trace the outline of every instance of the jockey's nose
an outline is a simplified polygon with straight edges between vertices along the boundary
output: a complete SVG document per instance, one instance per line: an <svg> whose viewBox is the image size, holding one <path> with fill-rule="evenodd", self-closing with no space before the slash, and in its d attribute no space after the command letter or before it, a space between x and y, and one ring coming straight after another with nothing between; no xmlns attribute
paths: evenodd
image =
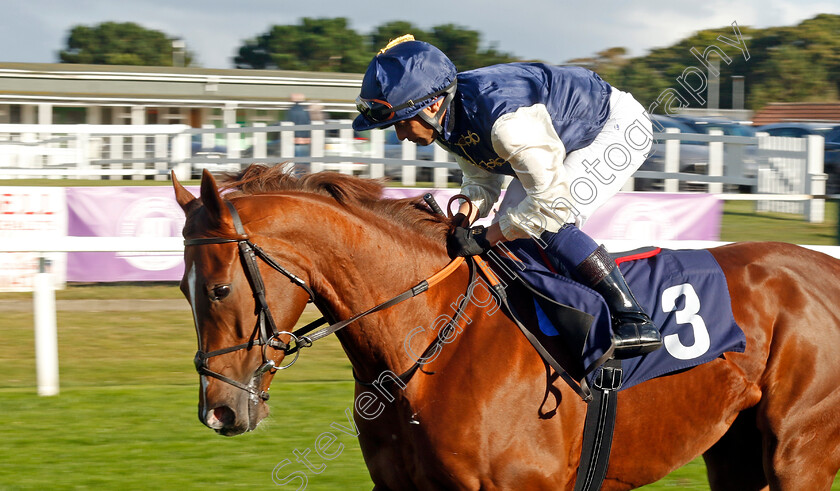
<svg viewBox="0 0 840 491"><path fill-rule="evenodd" d="M397 123L393 125L398 139L401 141L405 140L407 136L407 134L405 130L401 124Z"/></svg>

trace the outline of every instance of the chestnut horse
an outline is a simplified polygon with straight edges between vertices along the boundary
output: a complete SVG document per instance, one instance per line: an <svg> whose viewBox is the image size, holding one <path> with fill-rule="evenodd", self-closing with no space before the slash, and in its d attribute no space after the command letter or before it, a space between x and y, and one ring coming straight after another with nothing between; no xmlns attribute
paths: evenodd
<svg viewBox="0 0 840 491"><path fill-rule="evenodd" d="M191 304L203 360L199 405L199 420L222 435L234 435L253 430L268 413L265 394L273 376L272 363L282 364L292 329L311 296L318 307L332 319L347 319L395 296L449 264L444 245L449 224L417 200L382 200L379 182L326 173L294 178L269 168L252 166L230 185L232 192L222 197L211 174L203 173L198 200L175 180L176 199L186 214L185 274L180 286ZM840 466L840 389L840 316L835 302L840 298L840 262L828 256L785 243L742 243L711 249L727 278L735 318L746 334L746 349L680 373L655 379L620 392L612 455L603 489L629 489L656 481L702 454L712 489L828 490ZM418 355L435 341L437 319L449 317L471 281L465 264L420 295L357 320L336 333L357 375L355 410L360 446L376 490L572 490L579 461L586 404L550 370L509 318L469 301L460 316L467 320L436 350L435 357L402 384L389 377L410 369ZM256 259L281 343L257 343L259 301L238 249L243 233L286 272L282 274L263 259ZM239 231L228 202L242 222ZM374 389L358 381L380 381Z"/></svg>

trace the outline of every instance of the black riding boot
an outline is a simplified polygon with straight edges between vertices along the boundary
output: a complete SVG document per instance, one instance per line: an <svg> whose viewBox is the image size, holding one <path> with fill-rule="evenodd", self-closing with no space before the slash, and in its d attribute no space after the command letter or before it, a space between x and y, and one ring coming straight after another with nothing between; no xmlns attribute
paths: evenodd
<svg viewBox="0 0 840 491"><path fill-rule="evenodd" d="M581 281L603 296L611 312L615 346L614 358L623 359L642 355L657 350L662 344L660 333L657 328L635 299L618 267L602 245L578 266L576 272Z"/></svg>

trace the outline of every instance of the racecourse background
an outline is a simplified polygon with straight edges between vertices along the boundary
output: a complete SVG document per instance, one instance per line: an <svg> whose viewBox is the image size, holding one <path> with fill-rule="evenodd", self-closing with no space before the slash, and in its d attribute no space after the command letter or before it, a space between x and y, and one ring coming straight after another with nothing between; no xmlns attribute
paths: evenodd
<svg viewBox="0 0 840 491"><path fill-rule="evenodd" d="M230 439L217 436L196 421L197 379L191 362L196 338L188 306L173 283L146 285L76 285L57 293L59 302L95 302L91 310L73 311L59 308L58 317L62 392L56 397L35 397L31 311L13 311L3 308L4 320L0 335L0 401L4 409L4 423L0 430L4 443L0 451L0 488L5 489L168 489L231 488L248 486L273 487L270 471L296 448L303 450L334 421L340 421L352 398L353 385L348 361L333 338L306 352L297 366L275 378L271 399L272 415L256 432ZM831 203L825 224L809 224L796 217L779 214L752 215L749 203L726 203L721 230L721 240L766 240L783 238L795 243L835 244L837 208ZM306 490L367 489L371 487L358 447L349 437L338 435L347 448L318 475L311 474ZM708 489L702 461L697 460L646 489ZM0 294L0 309L10 302L27 306L30 293ZM150 304L146 300L166 302L167 310L163 304ZM113 303L126 310L109 310Z"/></svg>

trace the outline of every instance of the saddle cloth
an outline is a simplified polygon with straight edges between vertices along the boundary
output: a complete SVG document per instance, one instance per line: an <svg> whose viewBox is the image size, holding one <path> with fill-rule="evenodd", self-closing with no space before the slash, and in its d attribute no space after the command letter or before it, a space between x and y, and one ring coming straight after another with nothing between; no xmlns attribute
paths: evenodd
<svg viewBox="0 0 840 491"><path fill-rule="evenodd" d="M622 390L656 377L688 369L722 356L726 352L743 352L746 346L745 336L733 317L729 292L723 272L711 253L705 250L667 250L655 249L655 253L637 254L616 261L638 301L659 328L663 338L663 347L647 355L622 361L623 379ZM568 326L559 326L549 311L552 306L534 294L525 309L526 327L561 364L577 380L585 376L591 385L605 354L611 345L610 315L604 299L594 291L555 272L548 266L534 241L526 239L507 243L510 254L502 260L518 278L533 289L558 303L590 314L591 324L585 327L585 342L581 354L569 352L568 332ZM570 361L578 357L580 366Z"/></svg>

